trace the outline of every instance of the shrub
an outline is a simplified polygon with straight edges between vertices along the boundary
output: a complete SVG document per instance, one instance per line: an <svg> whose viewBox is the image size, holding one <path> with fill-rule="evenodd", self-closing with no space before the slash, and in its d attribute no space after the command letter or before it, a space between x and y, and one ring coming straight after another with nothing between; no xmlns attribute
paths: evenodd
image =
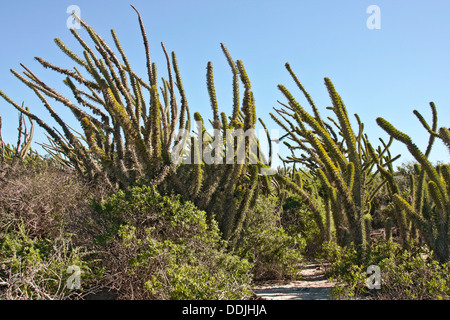
<svg viewBox="0 0 450 320"><path fill-rule="evenodd" d="M283 279L296 278L299 270L302 259L301 253L304 249L305 241L298 233L292 235L287 232L282 225L281 220L281 211L278 198L273 196L265 197L261 196L257 198L255 208L249 212L248 222L241 237L238 248L239 255L247 259L253 263L253 272L255 280L266 279Z"/></svg>
<svg viewBox="0 0 450 320"><path fill-rule="evenodd" d="M380 242L371 247L370 254L366 252L366 260L362 263L358 261L358 253L353 249L340 247L333 243L328 243L325 250L330 263L326 274L339 283L332 291L333 299L350 299L354 298L399 300L406 299L420 299L433 300L450 299L450 263L442 264L432 258L434 254L426 247L411 246L409 250L402 249L400 245L392 242ZM379 266L381 273L381 290L369 290L366 285L366 270L371 265Z"/></svg>
<svg viewBox="0 0 450 320"><path fill-rule="evenodd" d="M91 281L100 277L101 269L93 258L92 251L86 246L92 244L92 237L87 222L92 216L93 211L89 199L93 197L101 197L105 191L101 185L93 186L81 179L70 170L63 170L50 161L44 159L21 161L12 166L5 162L1 164L0 195L0 298L11 299L56 299L79 298L84 294L83 290L70 291L66 287L66 282L71 273L67 273L67 267L74 265L80 268L82 272L83 289L91 286Z"/></svg>
<svg viewBox="0 0 450 320"><path fill-rule="evenodd" d="M251 296L249 285L251 281L251 264L247 261L224 251L225 243L221 240L217 223L213 220L208 223L205 212L199 210L190 202L184 201L178 196L162 196L152 187L145 186L141 187L133 187L129 192L119 191L104 202L96 206L101 217L104 231L98 240L107 255L104 260L109 278L109 287L117 291L119 299L245 299Z"/></svg>
<svg viewBox="0 0 450 320"><path fill-rule="evenodd" d="M381 291L374 297L377 299L403 299L450 300L450 263L441 264L432 258L433 254L428 248L424 247L415 250L398 252L380 263L380 267L382 271L382 280L383 286Z"/></svg>
<svg viewBox="0 0 450 320"><path fill-rule="evenodd" d="M7 229L17 229L23 222L26 234L33 238L47 238L51 239L58 236L62 229L69 229L80 237L84 228L83 227L86 218L92 210L90 200L96 197L100 198L108 191L99 184L95 185L88 183L82 179L72 170L62 170L46 162L32 164L21 163L13 168L3 164L4 175L0 182L0 231Z"/></svg>
<svg viewBox="0 0 450 320"><path fill-rule="evenodd" d="M319 229L314 221L313 214L309 209L304 201L298 195L288 192L286 198L283 202L281 218L281 223L283 227L289 234L293 235L295 234L304 239L305 243L302 253L308 258L314 260L320 252L323 242L321 238Z"/></svg>
<svg viewBox="0 0 450 320"><path fill-rule="evenodd" d="M68 269L72 265L80 268L82 281L86 283L91 279L95 278L86 258L90 253L84 247L74 246L70 238L62 235L54 239L46 239L30 238L23 225L19 229L0 233L0 298L10 299L66 299L80 296L81 291L73 291L65 286L71 274Z"/></svg>

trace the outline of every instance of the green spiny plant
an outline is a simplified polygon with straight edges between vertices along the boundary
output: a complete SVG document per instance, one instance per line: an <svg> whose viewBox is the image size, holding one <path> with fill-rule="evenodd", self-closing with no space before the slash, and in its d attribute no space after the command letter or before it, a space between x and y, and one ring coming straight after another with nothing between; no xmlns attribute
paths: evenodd
<svg viewBox="0 0 450 320"><path fill-rule="evenodd" d="M64 155L71 165L81 173L92 179L99 177L115 188L126 188L139 179L145 179L155 185L175 169L170 163L169 152L173 142L178 120L180 129L190 129L189 113L178 68L175 53L170 61L164 46L162 46L167 58L169 80L162 79L164 102L159 96L155 64L151 62L147 38L140 14L138 13L142 36L144 40L147 62L148 82L138 77L131 67L115 31L111 31L118 54L113 51L103 39L85 22L76 16L96 47L96 53L91 47L78 33L74 28L70 30L83 49L83 59L74 53L59 39L55 39L57 46L77 64L73 71L56 66L40 57L35 58L41 65L65 76L64 83L72 92L76 103L49 86L28 68L22 65L25 70L23 75L14 70L10 70L14 75L34 91L54 119L62 129L62 133L51 127L32 113L17 105L0 90L0 95L21 112L27 115L45 129L52 143L46 147ZM70 126L54 111L47 98L53 98L70 109L80 124L83 132L80 138ZM182 97L182 105L180 111L175 96L175 83L172 76L172 63L178 80L176 84ZM146 94L151 98L147 103Z"/></svg>
<svg viewBox="0 0 450 320"><path fill-rule="evenodd" d="M40 57L35 58L42 66L65 76L64 83L71 91L76 102L66 97L48 85L23 64L24 74L11 70L16 77L33 90L62 130L53 128L27 109L18 105L0 90L0 96L43 128L48 134L49 144L41 144L62 165L71 167L92 180L99 178L105 181L113 189L127 189L137 182L156 186L168 192L174 191L195 202L198 207L207 211L210 217L218 220L226 239L237 239L249 208L253 205L260 189L257 185L266 185L266 190L270 189L270 180L259 172L265 165L258 146L256 151L249 146L253 144L259 146L256 137L236 135L239 130L247 132L255 128L256 120L255 102L249 78L241 60L234 62L223 43L222 48L233 73L233 110L231 118L219 112L215 91L212 62L207 65L207 85L213 112L212 129L221 131L222 142L207 138L202 117L198 112L194 116L197 126L196 135L191 136L191 126L190 113L175 53L169 54L161 43L167 62L168 79L162 78L159 85L156 64L151 61L147 35L140 13L133 7L137 14L145 49L148 80L142 79L134 72L115 31L111 32L118 55L93 28L74 14L94 44L95 50L80 35L75 29L69 30L84 50L80 57L57 38L54 43L78 65L71 70L56 66ZM54 111L47 98L53 98L71 110L81 127L82 132L77 132ZM227 164L204 161L205 151L214 155L227 154ZM245 88L241 104L239 92L239 79ZM243 155L245 162L237 161ZM176 90L181 100L179 105ZM256 158L256 164L250 161Z"/></svg>
<svg viewBox="0 0 450 320"><path fill-rule="evenodd" d="M437 113L435 105L431 101L430 105L433 116L431 127L416 109L414 113L424 127L430 134L428 145L424 154L417 146L408 135L398 130L390 123L381 117L377 119L377 124L393 138L405 144L418 163L415 167L416 173L419 177L417 182L412 181L411 185L416 189L413 192L413 196L409 202L400 195L398 189L395 184L391 183L392 187L393 199L398 211L404 216L406 214L412 221L418 230L422 238L431 248L440 262L446 262L449 258L449 226L450 204L450 165L446 164L435 166L428 160L435 138L441 138L447 145L448 131L444 126L437 133ZM402 218L406 223L406 216Z"/></svg>
<svg viewBox="0 0 450 320"><path fill-rule="evenodd" d="M181 165L174 179L179 181L174 186L181 186L177 191L181 193L187 193L198 207L208 212L209 216L217 219L225 239L231 240L231 247L236 244L241 233L247 214L261 191L270 192L270 182L268 177L261 174L261 169L266 167L262 152L259 147L258 140L253 134L241 136L255 129L256 121L255 103L249 78L241 61L233 61L226 47L221 43L222 49L227 59L233 74L233 112L231 117L227 117L224 112L220 113L215 91L213 71L213 64L209 62L207 68L207 85L214 120L210 121L215 134L211 135L206 131L203 119L199 113L193 114L197 127L196 137L191 137L186 153L194 163L193 165ZM239 79L245 87L242 103L239 96ZM201 154L210 156L207 161L204 157L200 158ZM183 186L189 183L191 188L183 188ZM224 165L222 160L226 160ZM256 160L254 164L251 160Z"/></svg>
<svg viewBox="0 0 450 320"><path fill-rule="evenodd" d="M308 113L295 99L285 86L279 85L279 89L288 100L288 104L280 103L284 108L275 109L277 116L271 114L272 119L286 131L285 137L292 142L284 142L292 154L282 161L303 166L305 171L318 179L322 185L324 203L320 203L314 195L318 191L308 192L302 187L302 176L301 171L294 170L292 176L285 176L278 174L277 178L288 188L294 191L301 196L314 214L314 219L322 235L322 240L330 240L333 225L338 244L347 246L352 243L358 247L364 247L370 239L371 214L371 202L373 198L385 182L379 182L374 178L380 173L373 170L375 163L369 151L372 147L366 134L363 133L364 125L355 113L359 128L356 133L352 128L347 111L342 99L329 79L325 77L325 83L334 106L327 108L335 114L337 120L329 117L329 123L323 119L312 99L287 63L287 69L311 106L314 114ZM381 167L387 166L398 158L391 158L387 152L391 142L376 150L383 161ZM297 150L304 151L301 155L296 155Z"/></svg>

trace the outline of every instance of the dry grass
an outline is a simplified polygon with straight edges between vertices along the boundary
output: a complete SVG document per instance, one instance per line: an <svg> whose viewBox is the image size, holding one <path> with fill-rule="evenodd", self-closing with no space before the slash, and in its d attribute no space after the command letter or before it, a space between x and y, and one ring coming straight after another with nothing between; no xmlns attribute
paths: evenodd
<svg viewBox="0 0 450 320"><path fill-rule="evenodd" d="M52 238L59 234L62 228L67 232L75 231L79 232L87 224L80 222L91 216L93 211L91 205L92 199L102 199L108 191L101 186L83 181L75 172L54 167L48 167L32 168L27 166L19 165L12 167L4 164L0 169L0 231L23 224L28 235L34 238Z"/></svg>
<svg viewBox="0 0 450 320"><path fill-rule="evenodd" d="M96 218L91 203L92 199L99 200L109 192L99 184L94 184L84 181L73 171L65 170L44 162L37 165L18 163L14 165L0 162L0 252L0 297L7 299L60 299L73 297L74 293L64 289L66 277L65 268L73 262L82 259L91 248L94 224L88 222Z"/></svg>

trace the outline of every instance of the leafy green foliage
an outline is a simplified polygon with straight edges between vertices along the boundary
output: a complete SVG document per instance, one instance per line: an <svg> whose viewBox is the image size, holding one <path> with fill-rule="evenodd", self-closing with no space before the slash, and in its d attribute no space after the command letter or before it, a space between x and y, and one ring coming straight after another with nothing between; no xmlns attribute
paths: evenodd
<svg viewBox="0 0 450 320"><path fill-rule="evenodd" d="M291 233L286 230L282 224L282 214L278 198L273 196L265 197L260 196L256 201L255 207L250 211L248 220L240 239L238 243L238 249L239 255L244 257L253 263L253 272L255 280L266 279L283 279L296 278L300 270L305 244L305 240L300 233L295 232Z"/></svg>
<svg viewBox="0 0 450 320"><path fill-rule="evenodd" d="M103 203L98 205L99 214L104 218L103 223L107 228L101 243L108 255L106 259L107 269L113 276L111 280L125 298L174 299L243 299L250 297L249 284L251 280L251 264L247 261L224 251L224 244L216 222L207 223L206 213L196 208L192 202L182 200L180 196L162 196L152 187L134 187L129 191L119 191L111 196ZM132 292L130 292L130 283L132 283Z"/></svg>
<svg viewBox="0 0 450 320"><path fill-rule="evenodd" d="M78 298L85 294L83 290L94 285L102 276L102 268L98 265L87 235L86 224L90 211L89 197L96 195L95 189L90 186L73 173L61 170L54 162L41 159L37 161L29 159L17 162L15 166L10 166L3 163L0 167L3 171L0 181L0 248L0 297L7 299L67 299ZM69 290L66 286L66 282L71 274L66 271L72 265L81 268L81 290Z"/></svg>
<svg viewBox="0 0 450 320"><path fill-rule="evenodd" d="M384 284L384 288L379 294L379 298L390 299L419 299L446 300L450 299L450 263L441 264L432 258L432 252L425 248L418 250L405 250L401 253L397 253L379 263L382 271L382 277Z"/></svg>
<svg viewBox="0 0 450 320"><path fill-rule="evenodd" d="M327 272L328 276L338 283L332 292L335 299L350 299L363 297L367 299L408 299L419 299L446 300L450 298L450 286L449 263L442 264L432 258L433 254L427 247L410 246L408 250L402 249L401 245L391 242L380 242L372 247L363 264L359 261L357 252L351 248L343 248L333 243L328 243L325 249L326 255L330 262ZM379 266L381 273L381 289L368 289L366 285L366 270L371 265Z"/></svg>
<svg viewBox="0 0 450 320"><path fill-rule="evenodd" d="M78 296L80 292L71 290L65 286L70 275L67 271L68 267L73 265L80 268L82 281L86 284L89 280L100 276L98 268L94 274L91 268L88 257L92 253L79 246L73 246L70 236L62 235L53 239L47 238L41 239L30 236L22 223L17 230L7 230L0 233L0 282L5 289L0 291L0 297L7 299L65 299Z"/></svg>

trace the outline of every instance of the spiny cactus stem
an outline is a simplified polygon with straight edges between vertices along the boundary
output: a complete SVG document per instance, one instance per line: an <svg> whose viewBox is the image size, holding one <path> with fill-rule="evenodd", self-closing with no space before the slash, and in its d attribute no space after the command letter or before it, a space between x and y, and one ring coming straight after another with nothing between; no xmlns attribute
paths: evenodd
<svg viewBox="0 0 450 320"><path fill-rule="evenodd" d="M142 36L144 44L146 54L146 58L147 68L150 86L154 86L153 79L152 66L150 54L148 39L142 19L141 15L137 9L132 5L130 5L134 10L137 13L141 31Z"/></svg>

